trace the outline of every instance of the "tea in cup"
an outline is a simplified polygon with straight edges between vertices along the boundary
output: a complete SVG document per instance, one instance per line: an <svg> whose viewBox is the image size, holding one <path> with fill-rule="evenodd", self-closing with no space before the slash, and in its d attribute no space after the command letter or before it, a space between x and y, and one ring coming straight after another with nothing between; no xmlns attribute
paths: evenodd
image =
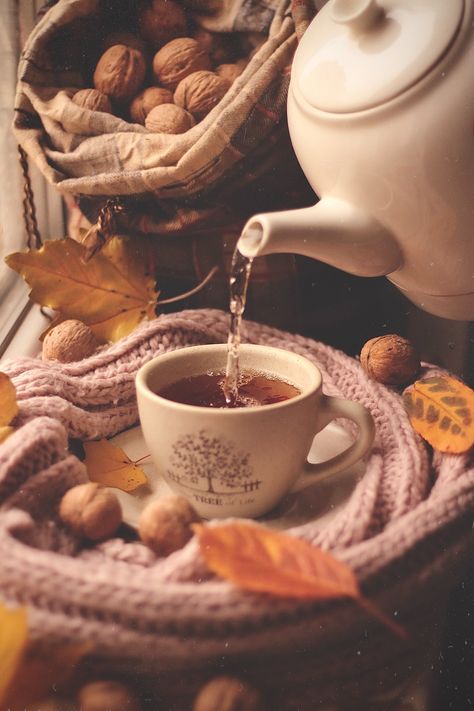
<svg viewBox="0 0 474 711"><path fill-rule="evenodd" d="M257 517L271 511L289 491L303 488L326 475L346 469L363 457L371 447L374 435L374 422L368 410L359 403L326 395L322 391L322 378L319 369L303 356L281 349L260 345L241 344L239 352L240 377L238 401L231 407L227 407L222 387L226 369L227 347L224 343L183 348L160 355L142 367L136 376L137 399L142 432L157 471L174 491L188 498L200 515L206 518L241 517ZM357 438L346 450L324 462L311 464L306 460L315 435L335 418L349 418L358 425Z"/></svg>

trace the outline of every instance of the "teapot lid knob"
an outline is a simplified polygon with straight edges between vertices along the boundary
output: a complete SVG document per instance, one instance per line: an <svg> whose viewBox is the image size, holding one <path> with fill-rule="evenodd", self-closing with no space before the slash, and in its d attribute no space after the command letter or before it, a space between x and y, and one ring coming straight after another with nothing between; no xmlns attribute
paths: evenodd
<svg viewBox="0 0 474 711"><path fill-rule="evenodd" d="M356 32L368 30L372 26L378 23L385 15L383 8L378 5L377 0L334 0L331 10L332 19L337 23L347 25Z"/></svg>
<svg viewBox="0 0 474 711"><path fill-rule="evenodd" d="M474 0L328 0L317 14L299 43L291 69L291 92L302 104L330 113L352 113L369 109L383 104L400 95L424 77L446 54L463 26L469 28L474 10Z"/></svg>

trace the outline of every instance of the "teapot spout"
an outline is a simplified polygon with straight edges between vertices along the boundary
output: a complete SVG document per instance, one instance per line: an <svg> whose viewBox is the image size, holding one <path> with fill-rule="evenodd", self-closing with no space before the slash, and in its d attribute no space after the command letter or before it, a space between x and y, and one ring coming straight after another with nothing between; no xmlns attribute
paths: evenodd
<svg viewBox="0 0 474 711"><path fill-rule="evenodd" d="M244 227L237 244L239 251L245 256L250 258L273 253L295 253L314 258L352 274L360 276L380 276L389 274L397 270L402 264L402 254L392 234L378 221L363 210L355 207L342 200L334 198L324 198L313 207L289 211L260 214L250 218Z"/></svg>

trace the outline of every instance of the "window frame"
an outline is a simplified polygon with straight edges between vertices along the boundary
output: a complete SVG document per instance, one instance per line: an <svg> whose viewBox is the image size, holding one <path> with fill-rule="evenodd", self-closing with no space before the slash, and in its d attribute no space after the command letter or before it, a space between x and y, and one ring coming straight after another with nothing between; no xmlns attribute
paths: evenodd
<svg viewBox="0 0 474 711"><path fill-rule="evenodd" d="M14 96L17 68L21 49L37 20L37 12L44 4L44 0L2 0L1 13L5 31L11 40L9 46L4 47L6 59L10 65L4 74L5 80L10 83L4 86L4 114L8 109L7 103L10 96ZM15 165L10 165L16 156L17 146L12 127L14 109L12 100L11 117L2 116L10 122L10 132L4 123L2 146L5 154L1 158L11 173L6 200L15 214L14 219L17 223L14 230L18 230L17 238L12 239L12 227L7 235L5 241L5 252L0 255L2 259L10 252L26 249L28 238L23 216L24 181L18 157ZM33 305L28 298L28 288L19 275L8 268L0 275L0 356L5 353L14 337ZM61 238L65 235L66 216L64 204L60 193L50 186L37 168L29 162L29 171L34 199L39 231L43 240ZM16 51L16 66L12 67L11 47Z"/></svg>

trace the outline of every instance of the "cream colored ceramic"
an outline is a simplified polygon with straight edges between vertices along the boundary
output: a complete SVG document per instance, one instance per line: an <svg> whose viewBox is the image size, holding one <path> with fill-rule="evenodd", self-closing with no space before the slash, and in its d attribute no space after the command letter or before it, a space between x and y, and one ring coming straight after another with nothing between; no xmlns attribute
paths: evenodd
<svg viewBox="0 0 474 711"><path fill-rule="evenodd" d="M289 492L271 511L260 519L266 525L277 530L285 530L310 522L317 525L318 530L323 530L345 506L355 487L365 472L365 462L363 458L353 465L338 473L327 477L321 477L300 491ZM172 491L164 479L159 476L151 459L147 458L141 465L149 481L131 492L127 492L111 487L121 504L124 523L136 529L142 512L146 506L154 500L170 495ZM331 422L317 434L313 441L308 457L309 462L320 462L346 449L352 441L351 435L338 422ZM143 437L141 425L120 433L111 440L116 446L121 447L132 460L141 459L148 451Z"/></svg>
<svg viewBox="0 0 474 711"><path fill-rule="evenodd" d="M300 164L321 201L316 206L297 211L258 215L248 220L239 243L240 251L247 256L278 252L294 252L311 256L354 274L365 276L386 275L411 301L431 313L451 319L474 319L474 0L329 0L308 28L295 54L288 99L288 116L291 138Z"/></svg>
<svg viewBox="0 0 474 711"><path fill-rule="evenodd" d="M192 406L170 401L156 394L157 390L184 377L210 371L225 370L227 347L224 343L186 348L161 355L141 368L136 379L139 414L143 435L157 471L174 491L187 497L204 518L219 518L231 516L258 517L273 509L289 491L308 486L324 476L346 469L362 458L373 442L374 424L371 415L360 403L323 395L320 371L309 360L285 350L255 345L242 345L239 356L241 368L273 374L295 385L302 393L289 400L276 404L251 408L221 409ZM311 464L306 461L315 435L330 422L339 417L352 419L359 427L357 438L347 449L324 462Z"/></svg>

